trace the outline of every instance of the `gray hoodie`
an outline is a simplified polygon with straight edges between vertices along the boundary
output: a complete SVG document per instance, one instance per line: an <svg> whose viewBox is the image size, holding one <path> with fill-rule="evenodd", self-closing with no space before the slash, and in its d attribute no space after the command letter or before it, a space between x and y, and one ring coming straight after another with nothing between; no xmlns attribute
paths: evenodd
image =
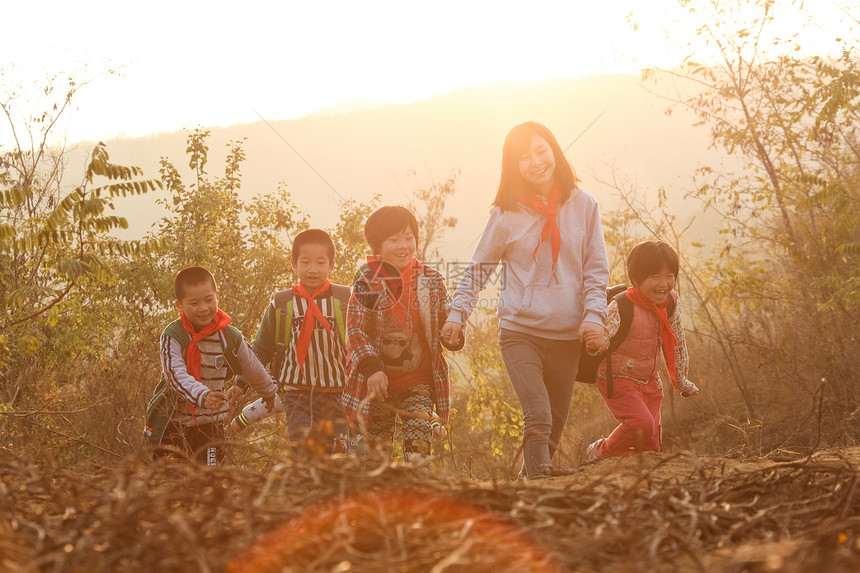
<svg viewBox="0 0 860 573"><path fill-rule="evenodd" d="M552 274L552 252L549 238L542 242L536 251L546 219L544 214L522 205L503 211L498 207L493 207L476 250L450 305L449 321L463 323L468 319L477 303L479 295L496 269L498 262L502 263L498 314L502 328L550 339L563 340L577 340L579 324L584 321L602 324L606 313L606 290L609 274L606 251L597 201L588 193L574 188L569 199L558 207L558 224L561 235L561 245L554 278Z"/></svg>

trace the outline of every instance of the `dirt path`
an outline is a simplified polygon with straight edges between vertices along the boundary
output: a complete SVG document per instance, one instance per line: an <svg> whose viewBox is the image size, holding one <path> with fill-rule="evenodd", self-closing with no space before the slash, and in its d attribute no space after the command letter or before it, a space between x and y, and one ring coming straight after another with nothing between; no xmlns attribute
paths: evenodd
<svg viewBox="0 0 860 573"><path fill-rule="evenodd" d="M558 476L537 482L543 487L572 488L586 486L596 481L612 481L621 488L628 487L645 472L650 473L653 479L685 482L698 473L704 471L717 476L725 476L735 473L751 472L768 468L800 463L805 459L795 455L791 461L776 461L766 458L749 458L701 457L691 452L671 454L646 452L640 455L624 458L613 458L580 466L580 471L571 475ZM856 469L860 467L860 446L855 447L826 450L815 453L810 461L830 463L843 461Z"/></svg>

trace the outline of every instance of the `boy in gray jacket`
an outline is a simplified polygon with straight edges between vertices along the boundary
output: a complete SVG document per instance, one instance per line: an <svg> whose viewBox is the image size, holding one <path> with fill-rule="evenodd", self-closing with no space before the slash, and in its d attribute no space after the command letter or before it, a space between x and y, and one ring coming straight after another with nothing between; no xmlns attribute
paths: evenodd
<svg viewBox="0 0 860 573"><path fill-rule="evenodd" d="M231 318L219 308L217 287L212 273L204 267L195 266L182 269L175 278L174 287L177 308L181 316L165 328L160 341L163 379L166 383L168 400L172 401L171 414L160 443L183 449L208 465L214 465L223 461L224 449L218 442L224 439L223 427L230 414L224 385L230 374L243 374L247 383L257 391L265 402L268 409L272 409L277 388L274 381L237 329L230 325Z"/></svg>

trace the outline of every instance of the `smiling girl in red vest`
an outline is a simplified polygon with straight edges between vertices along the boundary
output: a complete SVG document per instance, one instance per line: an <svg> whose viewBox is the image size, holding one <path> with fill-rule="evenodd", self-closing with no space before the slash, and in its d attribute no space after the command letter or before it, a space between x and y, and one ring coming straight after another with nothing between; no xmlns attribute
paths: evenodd
<svg viewBox="0 0 860 573"><path fill-rule="evenodd" d="M639 243L629 253L626 262L628 276L633 286L624 294L633 304L633 312L628 332L618 347L610 354L611 365L604 359L598 368L597 385L606 405L619 424L607 438L601 438L587 447L587 461L646 451L659 451L662 431L660 411L664 393L658 372L661 351L665 357L670 379L683 398L698 394L698 388L687 379L689 363L678 295L673 289L679 272L679 258L673 249L664 242L651 240ZM618 303L615 299L610 302L605 323L606 335L586 339L587 350L592 356L606 351L622 323ZM607 384L607 368L611 368L612 385Z"/></svg>

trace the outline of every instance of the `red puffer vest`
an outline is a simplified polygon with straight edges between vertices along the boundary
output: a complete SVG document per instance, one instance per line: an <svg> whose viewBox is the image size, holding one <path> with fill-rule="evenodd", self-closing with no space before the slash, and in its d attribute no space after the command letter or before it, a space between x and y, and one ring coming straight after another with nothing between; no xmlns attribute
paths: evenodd
<svg viewBox="0 0 860 573"><path fill-rule="evenodd" d="M614 378L624 378L645 383L650 381L655 377L660 365L660 356L661 344L660 331L661 327L656 315L633 304L633 315L628 334L618 348L612 352L612 370ZM606 379L605 360L597 374L601 378Z"/></svg>

